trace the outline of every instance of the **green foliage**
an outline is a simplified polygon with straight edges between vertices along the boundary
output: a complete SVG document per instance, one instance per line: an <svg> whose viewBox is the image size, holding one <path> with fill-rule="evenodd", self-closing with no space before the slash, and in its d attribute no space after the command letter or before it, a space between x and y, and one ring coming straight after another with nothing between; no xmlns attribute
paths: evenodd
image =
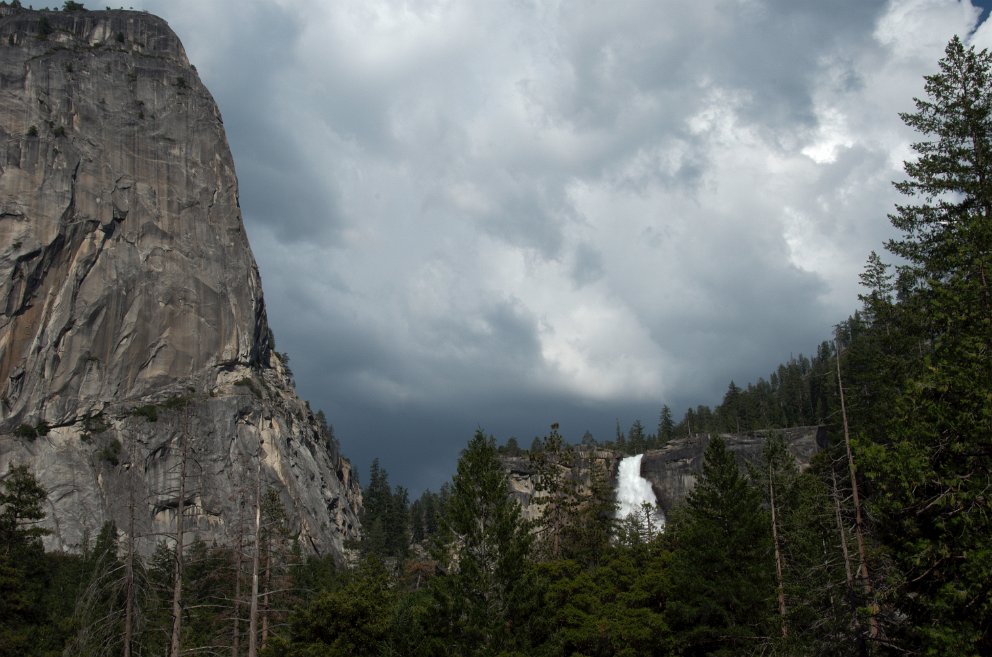
<svg viewBox="0 0 992 657"><path fill-rule="evenodd" d="M683 505L671 520L675 548L671 564L671 590L667 608L673 629L678 631L678 647L682 655L736 655L749 653L773 631L774 593L773 569L769 517L762 507L759 492L741 472L721 438L715 436L706 448L702 475Z"/></svg>
<svg viewBox="0 0 992 657"><path fill-rule="evenodd" d="M63 11L67 12L74 11L86 11L85 7L82 3L71 0L65 0L63 7Z"/></svg>
<svg viewBox="0 0 992 657"><path fill-rule="evenodd" d="M410 505L410 525L412 542L420 543L437 535L442 524L443 513L450 495L450 488L449 484L444 484L436 494L430 490L425 490L420 497Z"/></svg>
<svg viewBox="0 0 992 657"><path fill-rule="evenodd" d="M99 451L97 455L99 459L108 463L113 466L119 465L123 451L123 447L120 441L115 437L106 441L104 445Z"/></svg>
<svg viewBox="0 0 992 657"><path fill-rule="evenodd" d="M398 486L394 489L389 488L388 474L379 464L378 459L374 459L370 469L369 483L363 491L363 507L360 520L365 531L360 547L363 556L374 555L380 558L392 557L401 560L407 555L411 538L409 528L410 515L408 494L405 488Z"/></svg>
<svg viewBox="0 0 992 657"><path fill-rule="evenodd" d="M46 39L55 30L46 16L40 16L37 27L37 37L40 41Z"/></svg>
<svg viewBox="0 0 992 657"><path fill-rule="evenodd" d="M267 656L305 657L315 655L330 657L375 657L381 654L390 634L393 611L398 597L387 568L376 557L364 561L343 586L323 591L305 606L297 609L290 615L288 632L272 641L262 653Z"/></svg>
<svg viewBox="0 0 992 657"><path fill-rule="evenodd" d="M438 607L438 622L442 623L452 643L463 655L487 655L519 648L524 637L507 632L505 628L526 625L524 611L533 592L527 573L531 538L528 525L521 517L519 506L509 496L508 477L498 457L494 440L479 429L462 454L452 484L451 496L445 509L443 530L434 553L444 576L432 580Z"/></svg>
<svg viewBox="0 0 992 657"><path fill-rule="evenodd" d="M86 432L96 434L102 433L108 430L111 425L103 413L99 413L86 417L83 421L83 427Z"/></svg>
<svg viewBox="0 0 992 657"><path fill-rule="evenodd" d="M895 185L908 199L889 219L903 235L886 246L904 261L894 285L879 259L870 260L863 279L870 291L865 296L869 327L853 345L862 372L881 365L888 384L866 377L889 407L856 441L861 465L872 492L868 502L881 540L898 571L886 600L905 621L890 631L903 635L899 642L927 654L977 655L992 652L992 604L987 583L992 580L992 561L988 538L992 533L992 516L988 512L988 491L992 486L992 457L988 437L992 431L992 207L992 54L966 47L956 36L948 43L937 73L925 77L925 99L915 99L916 111L900 116L922 136L913 146L918 158L905 164L907 179Z"/></svg>
<svg viewBox="0 0 992 657"><path fill-rule="evenodd" d="M45 516L43 506L48 495L25 465L12 465L0 481L0 620L0 657L37 654L36 649L42 641L48 620L43 597L49 580L41 538L48 532L38 525Z"/></svg>
<svg viewBox="0 0 992 657"><path fill-rule="evenodd" d="M48 435L51 427L45 421L39 421L36 425L32 426L25 423L20 424L13 432L15 436L26 439L31 440Z"/></svg>
<svg viewBox="0 0 992 657"><path fill-rule="evenodd" d="M659 418L659 423L657 431L657 435L659 446L663 446L669 442L675 435L675 428L671 408L666 404L662 406Z"/></svg>
<svg viewBox="0 0 992 657"><path fill-rule="evenodd" d="M575 451L564 439L558 431L558 424L553 424L539 451L530 455L530 460L534 468L534 495L531 502L541 507L541 518L536 527L536 539L535 552L541 559L556 560L563 557L568 529L574 523L577 510L580 503L579 474L575 469L577 464Z"/></svg>
<svg viewBox="0 0 992 657"><path fill-rule="evenodd" d="M77 596L72 621L74 634L71 645L71 653L79 655L97 655L104 651L120 653L123 647L123 631L125 587L124 566L118 555L116 525L109 520L102 527L93 546L87 546L83 561L84 583Z"/></svg>
<svg viewBox="0 0 992 657"><path fill-rule="evenodd" d="M134 408L131 412L132 415L145 418L149 422L157 422L158 418L158 406L150 404L148 405L144 405Z"/></svg>
<svg viewBox="0 0 992 657"><path fill-rule="evenodd" d="M538 654L554 655L625 656L666 654L665 647L672 639L664 616L667 563L671 553L658 542L636 549L613 549L603 563L587 569L573 561L556 561L539 564L537 573L542 592L541 606L544 611L542 633L547 636Z"/></svg>
<svg viewBox="0 0 992 657"><path fill-rule="evenodd" d="M14 435L18 437L33 440L37 437L37 433L34 427L28 424L22 423L14 430Z"/></svg>
<svg viewBox="0 0 992 657"><path fill-rule="evenodd" d="M530 503L541 506L541 517L535 528L535 557L546 560L574 559L584 564L597 563L608 546L613 533L616 505L608 471L593 459L590 451L573 448L559 433L557 424L553 424L549 433L543 440L539 450L530 453L530 460L534 469L534 496Z"/></svg>

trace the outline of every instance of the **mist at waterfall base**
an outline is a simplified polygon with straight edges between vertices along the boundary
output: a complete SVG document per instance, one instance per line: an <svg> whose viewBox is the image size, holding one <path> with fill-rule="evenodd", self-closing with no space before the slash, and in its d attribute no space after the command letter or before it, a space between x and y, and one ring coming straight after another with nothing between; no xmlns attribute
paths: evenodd
<svg viewBox="0 0 992 657"><path fill-rule="evenodd" d="M642 525L649 538L663 530L665 525L665 518L659 507L650 482L641 476L641 464L643 453L623 458L618 467L617 499L618 503L617 518L623 521L632 516Z"/></svg>

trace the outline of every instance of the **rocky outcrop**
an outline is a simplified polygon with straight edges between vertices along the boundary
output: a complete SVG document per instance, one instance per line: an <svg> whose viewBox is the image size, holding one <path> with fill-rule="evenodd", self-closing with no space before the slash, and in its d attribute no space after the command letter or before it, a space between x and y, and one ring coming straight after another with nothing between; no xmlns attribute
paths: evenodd
<svg viewBox="0 0 992 657"><path fill-rule="evenodd" d="M50 493L51 546L72 548L109 518L126 527L123 507L127 498L144 500L137 529L145 536L174 526L180 437L189 437L198 463L190 485L191 525L203 539L225 540L238 513L236 500L261 454L263 480L278 490L295 531L316 551L340 553L344 539L356 536L360 490L328 432L297 397L290 376L273 350L259 275L242 224L234 166L218 108L187 59L182 44L164 21L148 14L128 11L42 12L0 9L0 473L13 462L29 463Z"/></svg>
<svg viewBox="0 0 992 657"><path fill-rule="evenodd" d="M645 451L641 464L641 475L651 483L659 504L666 513L690 493L702 471L704 453L710 439L705 433L673 440L662 449ZM795 458L800 468L807 467L816 451L825 444L825 435L822 427L802 427L775 431L782 436L788 450ZM759 431L743 434L727 434L723 436L729 451L733 453L742 467L746 462L758 463L770 432Z"/></svg>
<svg viewBox="0 0 992 657"><path fill-rule="evenodd" d="M641 476L650 481L659 504L666 514L690 493L702 471L704 453L711 437L704 433L671 440L664 448L645 452L641 462ZM509 474L511 494L521 505L524 517L534 521L540 517L540 507L531 503L535 493L536 469L529 459L525 457L503 457L504 464ZM807 468L813 456L826 442L823 427L800 427L774 431L782 436L790 453L794 456L800 468ZM723 434L729 450L735 455L742 466L748 462L758 462L771 431L759 431L743 434ZM614 490L616 486L618 464L623 458L620 453L608 450L579 447L577 451L583 486L588 487L589 463L608 471Z"/></svg>
<svg viewBox="0 0 992 657"><path fill-rule="evenodd" d="M536 521L542 516L542 505L532 503L535 497L538 469L528 456L503 456L502 460L509 477L510 496L520 504L523 518L529 521ZM586 495L591 487L591 477L593 472L599 472L609 481L612 488L616 489L617 468L622 456L618 453L610 450L590 448L584 446L576 449L575 464L567 474L578 484L577 490Z"/></svg>

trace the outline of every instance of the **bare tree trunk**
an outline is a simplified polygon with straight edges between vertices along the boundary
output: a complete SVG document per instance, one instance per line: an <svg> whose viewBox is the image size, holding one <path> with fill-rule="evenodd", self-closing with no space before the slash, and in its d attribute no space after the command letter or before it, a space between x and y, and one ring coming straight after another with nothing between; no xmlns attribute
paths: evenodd
<svg viewBox="0 0 992 657"><path fill-rule="evenodd" d="M252 572L252 589L250 601L249 634L249 642L248 657L257 657L258 653L257 634L258 627L259 569L259 559L261 532L261 470L262 450L260 442L257 458L255 501L255 515L254 546Z"/></svg>
<svg viewBox="0 0 992 657"><path fill-rule="evenodd" d="M781 631L783 639L788 637L787 613L784 590L784 583L781 553L777 525L777 512L771 464L769 462L769 489L771 512L771 519L773 539L776 570L778 604L781 623Z"/></svg>
<svg viewBox="0 0 992 657"><path fill-rule="evenodd" d="M182 583L184 571L184 527L186 484L188 469L190 419L190 412L188 403L183 412L180 436L181 446L179 489L176 516L175 557L174 581L172 605L173 623L169 657L179 657L181 649L182 602Z"/></svg>
<svg viewBox="0 0 992 657"><path fill-rule="evenodd" d="M135 596L134 567L135 537L135 499L134 482L135 454L134 437L131 436L129 445L128 510L128 522L125 565L126 590L125 601L125 611L123 645L123 657L131 657L131 646L133 639Z"/></svg>
<svg viewBox="0 0 992 657"><path fill-rule="evenodd" d="M869 607L869 635L870 639L876 639L879 633L878 622L875 611L872 586L869 574L866 556L861 508L856 475L856 467L852 452L849 431L841 373L839 344L835 343L835 349L837 353L837 365L838 383L842 415L844 437L851 482L852 496L855 512L855 535L858 547L860 567L859 572L866 600Z"/></svg>
<svg viewBox="0 0 992 657"><path fill-rule="evenodd" d="M234 596L232 641L231 648L231 657L239 657L240 651L240 624L242 569L244 542L243 538L244 526L244 510L245 502L244 498L245 494L243 488L238 494L238 501L239 511L237 527L237 538L234 567L235 585Z"/></svg>
<svg viewBox="0 0 992 657"><path fill-rule="evenodd" d="M841 512L841 507L836 478L836 474L831 465L832 483L832 494L834 499L836 520L838 531L840 536L842 552L845 567L847 586L849 591L853 591L854 586L853 579L853 575L847 541L846 532L844 528Z"/></svg>
<svg viewBox="0 0 992 657"><path fill-rule="evenodd" d="M266 535L265 544L264 588L262 595L261 606L261 634L260 647L264 648L267 641L269 629L269 602L271 587L271 538Z"/></svg>

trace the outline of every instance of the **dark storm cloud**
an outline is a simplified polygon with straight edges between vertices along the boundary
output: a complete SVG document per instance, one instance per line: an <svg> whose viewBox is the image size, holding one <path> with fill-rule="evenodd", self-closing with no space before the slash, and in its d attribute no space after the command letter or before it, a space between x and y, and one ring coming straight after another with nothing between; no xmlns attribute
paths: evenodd
<svg viewBox="0 0 992 657"><path fill-rule="evenodd" d="M168 19L220 105L240 177L242 206L280 350L289 351L301 395L326 412L344 448L363 472L377 455L398 484L438 486L450 473L459 451L477 427L527 443L556 420L574 441L587 429L603 439L639 418L652 430L662 402L681 412L688 406L717 403L731 379L744 386L799 351L810 352L857 304L857 277L866 256L891 234L886 219L912 134L899 122L953 33L970 34L978 11L954 0L642 2L495 3L281 0L273 2L146 1L138 4ZM974 39L986 46L992 39L981 29Z"/></svg>

